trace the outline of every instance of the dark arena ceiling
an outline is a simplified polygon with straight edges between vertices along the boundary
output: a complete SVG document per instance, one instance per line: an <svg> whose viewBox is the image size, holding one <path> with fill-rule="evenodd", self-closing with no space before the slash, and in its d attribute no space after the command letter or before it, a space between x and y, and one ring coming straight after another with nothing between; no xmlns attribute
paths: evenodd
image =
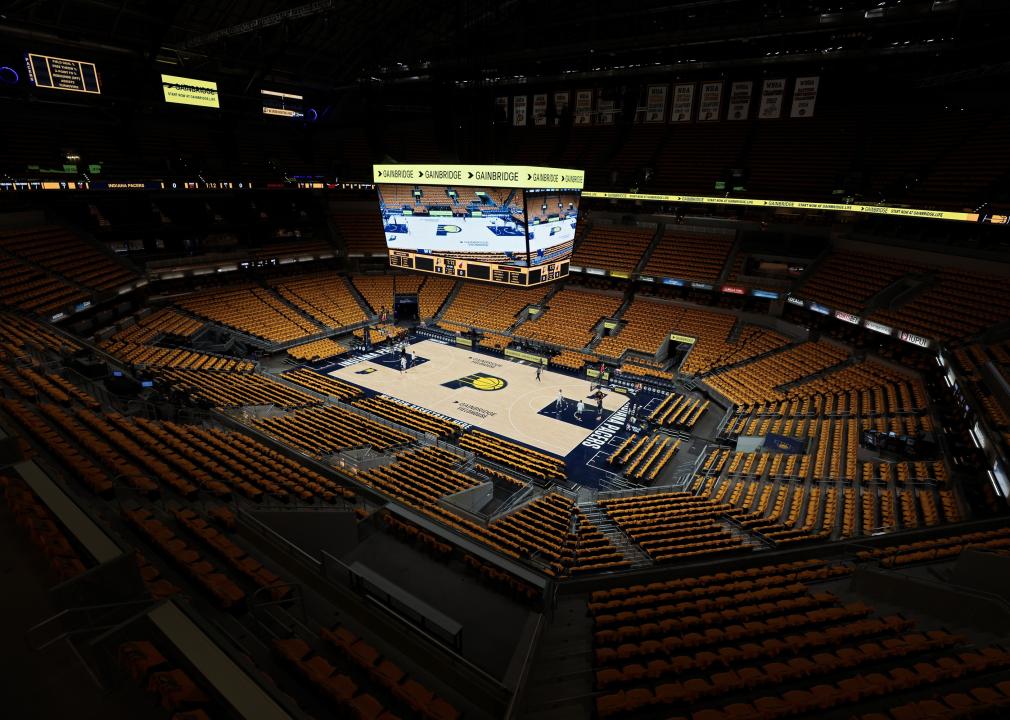
<svg viewBox="0 0 1010 720"><path fill-rule="evenodd" d="M13 0L0 12L0 44L23 45L24 41L69 43L220 75L231 75L248 87L263 79L298 83L322 90L372 83L435 81L463 86L512 83L587 75L638 75L688 67L807 61L869 60L887 56L910 57L916 73L943 73L997 64L1006 53L1004 39L1009 4L998 0L643 0L633 3L506 0L499 2L416 3L315 0L308 2L185 0L173 3L160 0Z"/></svg>

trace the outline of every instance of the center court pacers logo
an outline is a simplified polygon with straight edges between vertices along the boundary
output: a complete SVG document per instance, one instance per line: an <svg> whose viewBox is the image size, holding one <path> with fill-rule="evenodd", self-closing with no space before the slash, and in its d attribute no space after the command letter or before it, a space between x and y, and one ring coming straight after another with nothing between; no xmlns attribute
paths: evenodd
<svg viewBox="0 0 1010 720"><path fill-rule="evenodd" d="M483 391L495 391L503 389L508 385L507 381L499 377L480 372L476 372L461 378L441 384L450 389L456 389L466 386Z"/></svg>

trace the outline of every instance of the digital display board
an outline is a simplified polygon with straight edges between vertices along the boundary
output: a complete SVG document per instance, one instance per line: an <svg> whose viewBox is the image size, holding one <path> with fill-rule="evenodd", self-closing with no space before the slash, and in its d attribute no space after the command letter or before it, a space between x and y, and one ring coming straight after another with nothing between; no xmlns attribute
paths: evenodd
<svg viewBox="0 0 1010 720"><path fill-rule="evenodd" d="M26 58L30 81L38 87L59 90L95 94L101 94L100 84L95 63L29 53Z"/></svg>
<svg viewBox="0 0 1010 720"><path fill-rule="evenodd" d="M465 278L522 286L558 280L568 274L578 218L582 174L578 171L512 166L397 166L383 165L374 167L381 221L391 266ZM460 178L489 181L483 184L442 182ZM550 187L548 183L568 184L573 187Z"/></svg>
<svg viewBox="0 0 1010 720"><path fill-rule="evenodd" d="M165 101L171 103L207 107L219 108L219 96L216 82L163 74L161 76Z"/></svg>
<svg viewBox="0 0 1010 720"><path fill-rule="evenodd" d="M569 261L572 253L577 225L580 192L571 190L529 189L524 191L529 245L529 266L535 266Z"/></svg>
<svg viewBox="0 0 1010 720"><path fill-rule="evenodd" d="M262 111L264 115L289 118L304 118L304 97L301 95L261 89L260 94L263 102Z"/></svg>

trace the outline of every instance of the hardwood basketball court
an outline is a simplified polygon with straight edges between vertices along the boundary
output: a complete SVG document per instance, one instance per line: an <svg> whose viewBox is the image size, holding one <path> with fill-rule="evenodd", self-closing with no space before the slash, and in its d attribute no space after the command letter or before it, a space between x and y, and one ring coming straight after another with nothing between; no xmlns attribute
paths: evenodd
<svg viewBox="0 0 1010 720"><path fill-rule="evenodd" d="M417 356L419 365L401 373L398 366L376 361L382 358L365 359L330 372L331 376L407 402L563 457L567 455L594 431L595 405L587 397L591 391L590 381L544 370L538 383L534 365L498 356L490 356L431 340L423 340L410 346ZM584 399L587 406L583 416L590 427L555 418L552 414L559 388L564 393L570 411L579 398ZM624 395L608 391L602 405L607 413L617 411L629 401Z"/></svg>

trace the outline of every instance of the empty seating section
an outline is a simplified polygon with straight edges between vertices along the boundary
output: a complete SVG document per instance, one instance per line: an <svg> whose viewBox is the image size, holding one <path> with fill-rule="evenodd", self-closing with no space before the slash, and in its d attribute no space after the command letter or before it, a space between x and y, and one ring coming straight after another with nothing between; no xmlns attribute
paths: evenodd
<svg viewBox="0 0 1010 720"><path fill-rule="evenodd" d="M210 696L186 670L174 667L174 663L163 655L156 645L148 640L130 640L119 645L116 653L118 664L133 683L146 691L158 706L168 712L173 712L172 720L210 720L211 716L208 711L216 715L220 710Z"/></svg>
<svg viewBox="0 0 1010 720"><path fill-rule="evenodd" d="M137 278L136 273L114 258L71 232L58 227L37 227L39 228L0 230L0 249L60 276L78 285L98 291L114 289Z"/></svg>
<svg viewBox="0 0 1010 720"><path fill-rule="evenodd" d="M84 573L87 568L82 559L81 554L68 538L65 530L48 508L20 477L10 477L0 474L0 487L6 504L17 525L26 533L31 541L45 556L53 573L60 583Z"/></svg>
<svg viewBox="0 0 1010 720"><path fill-rule="evenodd" d="M871 318L892 326L942 340L974 335L985 328L1003 321L1010 316L1010 289L1007 277L953 269L938 269L933 272L933 283L894 310L879 310L870 314Z"/></svg>
<svg viewBox="0 0 1010 720"><path fill-rule="evenodd" d="M331 628L323 627L318 633L326 653L318 653L301 637L273 640L274 653L325 700L327 709L344 716L370 720L393 720L400 716L387 709L385 703L396 704L408 711L410 716L435 720L458 720L460 713L452 704L409 675L392 659L383 655L368 639L362 638L345 626L338 625ZM338 658L336 666L330 660L335 654Z"/></svg>
<svg viewBox="0 0 1010 720"><path fill-rule="evenodd" d="M41 314L50 314L89 298L91 293L34 266L13 258L0 257L0 301L6 306Z"/></svg>
<svg viewBox="0 0 1010 720"><path fill-rule="evenodd" d="M114 340L102 344L102 349L119 359L134 366L156 369L167 368L222 372L252 372L255 368L254 362L178 348L169 348Z"/></svg>
<svg viewBox="0 0 1010 720"><path fill-rule="evenodd" d="M45 350L60 351L64 348L69 351L75 351L81 347L78 343L68 338L63 337L45 325L17 315L0 312L0 353L10 359L21 356L26 348L33 347Z"/></svg>
<svg viewBox="0 0 1010 720"><path fill-rule="evenodd" d="M612 521L657 562L749 552L753 547L744 544L740 535L733 532L726 520L727 516L738 515L739 511L731 506L714 502L688 493L671 491L647 495L639 495L597 500L597 504L605 511Z"/></svg>
<svg viewBox="0 0 1010 720"><path fill-rule="evenodd" d="M546 310L534 319L527 320L516 328L516 335L553 345L572 348L582 348L592 340L595 326L603 318L609 318L614 315L623 302L623 297L604 295L566 288L561 290L549 299Z"/></svg>
<svg viewBox="0 0 1010 720"><path fill-rule="evenodd" d="M463 435L458 442L460 446L492 461L545 481L562 480L566 477L564 460L557 457L476 429L472 429Z"/></svg>
<svg viewBox="0 0 1010 720"><path fill-rule="evenodd" d="M565 349L550 359L551 364L556 365L571 370L580 370L588 362L590 365L599 363L599 358L597 355Z"/></svg>
<svg viewBox="0 0 1010 720"><path fill-rule="evenodd" d="M594 349L598 354L619 359L625 351L637 352L654 358L668 339L672 350L678 341L669 340L671 333L696 338L681 368L682 373L704 374L724 365L735 364L783 346L788 343L787 338L773 331L751 325L743 325L733 342L729 339L736 323L736 316L652 300L636 298L621 315L624 324L615 335L605 336ZM630 372L635 373L635 368L626 367ZM637 374L654 374L641 371Z"/></svg>
<svg viewBox="0 0 1010 720"><path fill-rule="evenodd" d="M418 432L434 435L443 439L452 438L461 431L461 426L457 423L444 419L426 411L409 407L392 399L381 397L372 397L353 401L354 406L383 417L390 421L410 428Z"/></svg>
<svg viewBox="0 0 1010 720"><path fill-rule="evenodd" d="M348 352L350 348L338 341L328 338L324 338L286 349L287 355L293 359L305 362L317 362L325 359L342 355Z"/></svg>
<svg viewBox="0 0 1010 720"><path fill-rule="evenodd" d="M155 342L163 336L169 336L187 339L191 337L205 325L202 321L182 314L170 308L162 308L118 331L111 339L139 344Z"/></svg>
<svg viewBox="0 0 1010 720"><path fill-rule="evenodd" d="M625 441L607 459L612 466L620 467L625 476L639 482L654 482L666 465L678 451L681 441L665 435L658 434L651 437L632 435Z"/></svg>
<svg viewBox="0 0 1010 720"><path fill-rule="evenodd" d="M369 447L383 451L413 443L413 436L369 419L360 414L331 405L319 407L296 410L279 416L249 420L251 426L314 457L321 457L352 448Z"/></svg>
<svg viewBox="0 0 1010 720"><path fill-rule="evenodd" d="M745 365L740 366L706 377L706 383L738 405L748 405L773 400L781 400L787 398L787 393L777 389L784 385L824 370L843 361L847 355L847 351L824 341L804 343Z"/></svg>
<svg viewBox="0 0 1010 720"><path fill-rule="evenodd" d="M868 550L860 550L856 555L857 560L862 562L877 561L885 567L892 567L952 558L958 555L967 547L1006 553L1010 548L1010 528L997 528L989 530L952 534L909 543L880 547Z"/></svg>
<svg viewBox="0 0 1010 720"><path fill-rule="evenodd" d="M411 506L420 509L435 503L438 499L478 485L479 481L462 473L463 457L431 446L424 449L401 452L393 464L375 468L358 474L359 480L401 500Z"/></svg>
<svg viewBox="0 0 1010 720"><path fill-rule="evenodd" d="M688 334L696 334L699 339L692 347L690 352L681 367L682 372L700 374L711 372L717 368L742 362L788 345L791 340L778 332L754 325L743 325L735 341L731 342L718 333L725 321L706 324L709 319L696 312L685 317L678 323L678 331L682 330Z"/></svg>
<svg viewBox="0 0 1010 720"><path fill-rule="evenodd" d="M361 389L353 385L332 377L314 371L306 368L299 368L286 372L281 377L288 381L322 394L326 396L336 398L340 400L347 401L360 397L363 393Z"/></svg>
<svg viewBox="0 0 1010 720"><path fill-rule="evenodd" d="M655 227L639 228L629 228L601 224L593 226L583 239L578 243L571 260L572 264L581 267L598 268L628 272L634 271L656 232Z"/></svg>
<svg viewBox="0 0 1010 720"><path fill-rule="evenodd" d="M419 304L419 319L423 321L433 318L445 302L456 282L452 279L443 277L427 277L419 290L418 298Z"/></svg>
<svg viewBox="0 0 1010 720"><path fill-rule="evenodd" d="M676 394L672 393L666 396L649 415L650 421L663 426L682 427L688 429L693 428L710 404L710 401Z"/></svg>
<svg viewBox="0 0 1010 720"><path fill-rule="evenodd" d="M218 373L196 370L171 369L162 371L158 378L169 383L175 389L190 396L190 400L200 400L208 402L217 407L265 406L270 405L285 409L309 406L319 402L316 398L291 388L265 375L253 374Z"/></svg>
<svg viewBox="0 0 1010 720"><path fill-rule="evenodd" d="M516 314L528 305L539 304L550 288L539 288L517 289L502 286L480 283L464 283L455 297L443 313L439 325L452 330L473 326L499 333L504 331L516 322Z"/></svg>
<svg viewBox="0 0 1010 720"><path fill-rule="evenodd" d="M861 602L844 603L832 592L818 591L812 583L844 578L852 569L815 560L802 561L593 592L588 608L594 622L594 664L597 716L691 716L695 720L730 720L738 718L781 718L839 711L864 703L877 708L880 695L924 688L940 693L947 682L957 689L965 676L1005 671L1010 664L1010 655L1000 647L966 647L964 638L941 629L915 630L913 622L898 614L882 615ZM894 715L899 719L966 716L936 713L931 709L924 714ZM961 709L974 703L949 700Z"/></svg>
<svg viewBox="0 0 1010 720"><path fill-rule="evenodd" d="M129 524L140 533L193 582L204 589L220 607L225 609L238 610L245 607L246 593L238 584L217 565L208 560L184 540L178 537L164 522L157 518L147 509L124 509L123 513Z"/></svg>
<svg viewBox="0 0 1010 720"><path fill-rule="evenodd" d="M366 321L366 315L348 287L346 278L342 277L330 272L288 278L272 281L272 287L280 296L297 307L302 311L327 327L340 328Z"/></svg>
<svg viewBox="0 0 1010 720"><path fill-rule="evenodd" d="M363 255L367 254L380 255L386 254L386 244L380 214L376 212L341 212L333 213L331 217L344 243L348 255Z"/></svg>
<svg viewBox="0 0 1010 720"><path fill-rule="evenodd" d="M570 533L560 561L551 568L556 575L566 574L577 575L584 573L622 570L630 567L631 563L603 532L589 520L581 510L577 509L574 516L574 532Z"/></svg>
<svg viewBox="0 0 1010 720"><path fill-rule="evenodd" d="M205 290L180 299L177 304L191 312L214 322L234 328L242 332L276 343L284 343L321 332L321 328L282 301L270 291L255 286L238 286Z"/></svg>
<svg viewBox="0 0 1010 720"><path fill-rule="evenodd" d="M719 280L734 243L734 235L698 234L686 233L675 228L667 228L650 256L643 272L650 275L713 283Z"/></svg>
<svg viewBox="0 0 1010 720"><path fill-rule="evenodd" d="M812 275L796 292L799 297L821 303L831 308L860 315L870 299L908 273L916 271L916 267L904 262L895 262L883 256L858 253L838 250L831 253L817 265Z"/></svg>
<svg viewBox="0 0 1010 720"><path fill-rule="evenodd" d="M359 275L351 277L353 284L371 307L374 313L378 314L384 308L392 314L394 303L394 286L395 280L393 275Z"/></svg>

